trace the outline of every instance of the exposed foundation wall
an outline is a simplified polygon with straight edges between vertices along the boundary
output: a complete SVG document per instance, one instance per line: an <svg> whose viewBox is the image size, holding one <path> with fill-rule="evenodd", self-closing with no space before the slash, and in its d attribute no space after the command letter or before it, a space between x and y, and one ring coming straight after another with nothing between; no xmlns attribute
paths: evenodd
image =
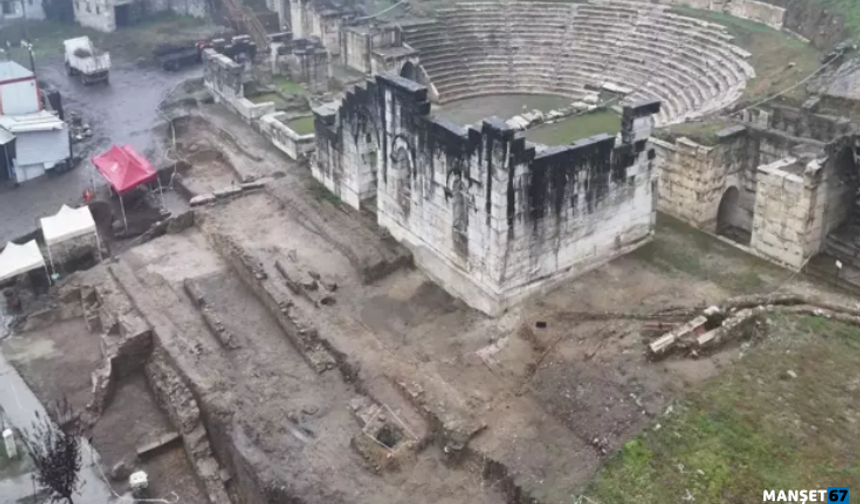
<svg viewBox="0 0 860 504"><path fill-rule="evenodd" d="M276 112L262 117L259 124L261 133L268 139L279 149L295 160L307 157L314 149L315 142L313 133L303 135L296 132L287 126L283 121L286 117L286 114L282 112Z"/></svg>
<svg viewBox="0 0 860 504"><path fill-rule="evenodd" d="M203 53L204 73L204 84L212 93L215 99L232 109L242 117L247 123L254 123L264 116L275 112L274 102L254 103L244 97L243 70L242 66L236 63L229 58L210 49L205 49Z"/></svg>
<svg viewBox="0 0 860 504"><path fill-rule="evenodd" d="M397 239L412 248L417 262L441 285L479 310L495 315L524 296L604 262L635 247L651 236L654 222L655 196L652 190L652 160L655 152L647 145L654 116L659 110L659 101L625 107L622 133L618 136L600 135L579 141L571 146L551 147L539 152L499 119L486 119L480 129L465 129L430 116L427 88L397 76L379 75L364 88L350 89L337 112L316 114L318 152L313 164L314 175L347 203L358 208L363 198L371 194L367 173L375 172L377 221ZM377 153L369 158L366 151L375 148Z"/></svg>
<svg viewBox="0 0 860 504"><path fill-rule="evenodd" d="M721 12L737 17L754 21L768 25L776 29L782 29L786 9L771 4L753 0L658 0L659 3L688 6L697 9Z"/></svg>

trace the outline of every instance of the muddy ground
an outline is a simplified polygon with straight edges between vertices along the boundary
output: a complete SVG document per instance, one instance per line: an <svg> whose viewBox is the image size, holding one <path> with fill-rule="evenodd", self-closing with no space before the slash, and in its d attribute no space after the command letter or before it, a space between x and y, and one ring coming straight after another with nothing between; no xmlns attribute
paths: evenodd
<svg viewBox="0 0 860 504"><path fill-rule="evenodd" d="M723 242L662 218L655 242L493 320L474 312L430 282L421 272L401 265L399 248L376 233L368 217L354 213L315 188L310 176L217 106L203 106L178 131L183 154L194 161L182 178L190 189L205 192L248 175L266 182L265 189L197 210L195 228L165 236L126 252L110 267L199 399L221 466L234 473L238 459L254 469L263 481L289 483L288 495L309 502L506 502L515 491L547 503L567 502L582 489L605 458L660 413L673 398L732 364L737 347L695 359L679 356L655 363L646 359L644 323L623 315L652 313L670 308L703 307L737 293L768 292L788 282L796 288L814 288L784 271L740 253ZM83 405L90 394L89 374L101 360L97 339L74 321L10 339L3 345L42 399L63 393ZM279 278L276 261L315 275L331 299L322 305L296 294L289 309L302 312L326 346L341 355L355 373L315 367L319 356L329 351L296 346L272 312L231 264L213 237L226 236L260 264L262 282ZM96 427L95 442L109 464L123 458L146 434L172 428L151 398L131 401L148 395L144 380L133 376L125 380ZM363 396L388 406L417 441L398 462L399 469L380 471L356 445L362 425L348 407ZM168 489L181 487L188 502L202 502L202 493L191 484L175 485L175 479L191 477L179 447L171 463L163 454L148 468L154 475L170 473ZM204 324L200 304L189 298L186 282L203 294L207 308L219 316L224 330L215 333ZM226 488L242 502L255 494L238 472ZM450 461L453 443L449 430L463 432L468 442L458 464ZM385 262L393 273L367 276ZM225 143L216 128L229 127L232 140ZM88 273L94 278L107 274L102 265ZM592 321L594 313L616 313Z"/></svg>
<svg viewBox="0 0 860 504"><path fill-rule="evenodd" d="M114 58L109 85L85 86L66 76L62 58L52 54L37 59L36 76L61 91L65 112L77 112L92 128L93 136L73 146L74 155L83 158L82 164L71 171L24 184L16 188L9 184L0 183L0 211L5 216L0 223L0 242L19 237L34 230L37 219L56 212L62 204L82 204L85 189L92 186L105 187L104 179L96 172L89 159L114 144L131 144L156 164L161 155L153 128L163 120L155 108L173 88L186 79L201 76L203 71L197 66L181 72L168 73L156 68L144 68L118 58Z"/></svg>

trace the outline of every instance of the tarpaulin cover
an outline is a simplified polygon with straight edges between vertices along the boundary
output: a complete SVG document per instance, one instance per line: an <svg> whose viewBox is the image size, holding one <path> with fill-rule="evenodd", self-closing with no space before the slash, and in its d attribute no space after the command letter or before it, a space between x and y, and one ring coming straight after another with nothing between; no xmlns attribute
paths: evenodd
<svg viewBox="0 0 860 504"><path fill-rule="evenodd" d="M65 205L63 205L58 213L52 216L41 219L41 225L45 242L49 246L60 242L96 232L96 226L89 207L83 206L77 209L73 209Z"/></svg>
<svg viewBox="0 0 860 504"><path fill-rule="evenodd" d="M106 152L92 158L93 163L101 174L105 177L115 192L119 194L125 194L139 185L155 181L157 177L156 171L148 161L128 144L120 146L114 145Z"/></svg>
<svg viewBox="0 0 860 504"><path fill-rule="evenodd" d="M35 240L32 240L22 245L17 245L11 242L7 243L5 248L0 255L0 282L4 281L26 272L45 266L44 258Z"/></svg>

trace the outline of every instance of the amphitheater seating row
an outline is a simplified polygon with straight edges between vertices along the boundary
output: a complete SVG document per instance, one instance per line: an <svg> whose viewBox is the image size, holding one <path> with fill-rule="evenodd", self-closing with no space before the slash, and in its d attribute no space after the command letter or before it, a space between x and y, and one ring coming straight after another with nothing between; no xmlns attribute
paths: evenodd
<svg viewBox="0 0 860 504"><path fill-rule="evenodd" d="M667 12L666 6L625 0L603 0L598 3L518 2L501 4L494 2L461 2L452 7L440 9L435 20L403 26L406 41L420 51L421 62L439 93L441 101L448 102L486 94L530 92L544 94L559 94L577 100L588 94L586 87L610 83L634 90L630 99L660 99L664 105L657 122L668 124L716 111L739 99L748 80L756 75L745 59L750 55L732 44L732 37L721 26Z"/></svg>

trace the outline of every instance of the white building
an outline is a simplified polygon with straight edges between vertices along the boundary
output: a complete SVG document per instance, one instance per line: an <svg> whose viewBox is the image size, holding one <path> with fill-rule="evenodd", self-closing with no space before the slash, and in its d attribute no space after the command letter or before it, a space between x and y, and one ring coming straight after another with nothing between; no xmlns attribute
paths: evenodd
<svg viewBox="0 0 860 504"><path fill-rule="evenodd" d="M29 19L44 19L45 16L41 0L0 0L0 23L7 22L11 22L26 18Z"/></svg>
<svg viewBox="0 0 860 504"><path fill-rule="evenodd" d="M38 112L41 108L38 85L35 75L28 69L12 61L0 61L0 115L17 115Z"/></svg>
<svg viewBox="0 0 860 504"><path fill-rule="evenodd" d="M6 166L8 178L19 183L39 177L65 163L71 156L70 136L66 124L51 112L44 110L33 114L16 116L0 116L0 155L5 157L0 163Z"/></svg>
<svg viewBox="0 0 860 504"><path fill-rule="evenodd" d="M12 61L2 61L0 65L0 180L8 179L20 183L40 176L62 164L71 156L69 132L66 124L51 112L43 110L36 76L29 70Z"/></svg>

